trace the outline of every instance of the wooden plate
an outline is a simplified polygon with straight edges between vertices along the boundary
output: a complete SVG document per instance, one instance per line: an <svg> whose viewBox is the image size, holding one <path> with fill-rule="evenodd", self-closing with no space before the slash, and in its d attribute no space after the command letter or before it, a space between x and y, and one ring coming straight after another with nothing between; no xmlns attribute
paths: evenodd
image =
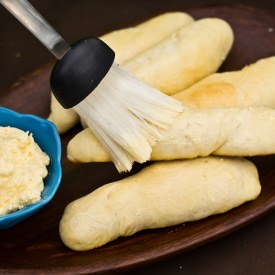
<svg viewBox="0 0 275 275"><path fill-rule="evenodd" d="M77 127L68 133L62 136L63 150L62 166L64 171L61 186L52 202L39 213L22 223L8 230L1 231L0 238L0 248L1 254L0 273L25 272L29 274L33 272L72 274L81 273L99 273L114 270L127 270L139 265L160 260L184 251L194 248L221 237L251 222L275 208L275 170L273 164L275 160L275 156L259 157L251 159L256 163L259 170L262 187L262 192L257 200L245 204L224 214L213 216L203 220L167 228L140 232L131 237L121 238L97 249L86 252L74 252L65 247L59 238L58 225L65 206L73 200L82 196L104 184L124 177L117 173L112 164L72 164L66 158L66 144L81 128ZM226 19L233 27L235 34L235 43L233 49L221 70L235 70L264 57L275 55L275 31L271 28L275 26L275 16L246 6L223 6L199 7L184 9L196 18L209 17L214 16ZM22 83L18 83L13 89L5 93L0 99L0 105L25 113L32 113L46 118L49 112L50 97L48 80L52 65L49 64L35 73ZM135 166L135 172L142 167Z"/></svg>

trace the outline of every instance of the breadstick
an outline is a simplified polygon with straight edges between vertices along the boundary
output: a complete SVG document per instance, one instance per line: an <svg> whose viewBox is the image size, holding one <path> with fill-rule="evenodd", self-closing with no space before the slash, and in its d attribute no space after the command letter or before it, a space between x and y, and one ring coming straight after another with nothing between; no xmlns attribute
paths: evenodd
<svg viewBox="0 0 275 275"><path fill-rule="evenodd" d="M60 223L60 235L65 245L74 250L81 251L92 249L103 245L121 236L129 236L141 230L165 227L201 219L211 215L223 213L247 201L255 199L259 194L261 189L256 168L250 161L239 158L221 158L209 157L182 161L158 162L151 165L135 175L122 180L104 185L93 192L69 204L66 208Z"/></svg>
<svg viewBox="0 0 275 275"><path fill-rule="evenodd" d="M216 18L205 18L194 22L185 27L173 33L154 47L149 48L134 58L124 64L124 68L152 86L158 89L166 94L171 95L188 87L210 74L216 72L226 57L231 48L233 41L233 33L231 28L226 21Z"/></svg>
<svg viewBox="0 0 275 275"><path fill-rule="evenodd" d="M200 156L207 156L211 154L231 156L243 156L266 155L275 153L275 115L275 110L267 107L258 107L236 108L215 108L193 109L186 109L175 121L174 125L165 133L163 137L153 148L151 156L151 160L167 160L193 158ZM89 129L85 129L74 137L69 143L67 149L67 158L73 162L104 162L111 161L110 157L103 148Z"/></svg>
<svg viewBox="0 0 275 275"><path fill-rule="evenodd" d="M56 127L59 133L62 134L66 132L70 129L74 127L80 120L79 116L75 111L73 108L67 109L63 108L52 93L51 94L50 113L47 119L55 124Z"/></svg>
<svg viewBox="0 0 275 275"><path fill-rule="evenodd" d="M265 58L249 66L244 67L241 71L237 71L220 73L216 73L209 76L198 82L189 88L182 91L174 95L175 98L183 102L187 106L195 108L218 106L265 106L275 108L275 56L271 57Z"/></svg>
<svg viewBox="0 0 275 275"><path fill-rule="evenodd" d="M154 45L176 30L189 24L194 21L192 17L186 13L180 12L168 12L155 17L140 24L135 27L118 30L111 32L100 37L104 41L112 48L116 51L116 62L122 64L147 48ZM55 98L53 94L51 94L51 110L48 119L56 125L60 134L65 132L74 126L79 122L79 115L72 109L64 109Z"/></svg>
<svg viewBox="0 0 275 275"><path fill-rule="evenodd" d="M153 46L164 39L172 33L181 28L188 25L194 21L192 17L188 14L183 12L170 12L161 14L138 25L137 26L113 31L100 37L103 41L111 47L116 53L115 59L117 63L122 64L128 61L138 54L149 48Z"/></svg>

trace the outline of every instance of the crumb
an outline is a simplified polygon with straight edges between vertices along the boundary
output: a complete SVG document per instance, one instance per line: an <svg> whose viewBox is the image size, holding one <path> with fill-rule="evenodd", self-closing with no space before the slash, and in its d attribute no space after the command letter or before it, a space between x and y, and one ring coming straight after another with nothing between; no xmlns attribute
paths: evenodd
<svg viewBox="0 0 275 275"><path fill-rule="evenodd" d="M269 29L268 27L268 32L270 32L270 33L274 31L274 28L270 27Z"/></svg>

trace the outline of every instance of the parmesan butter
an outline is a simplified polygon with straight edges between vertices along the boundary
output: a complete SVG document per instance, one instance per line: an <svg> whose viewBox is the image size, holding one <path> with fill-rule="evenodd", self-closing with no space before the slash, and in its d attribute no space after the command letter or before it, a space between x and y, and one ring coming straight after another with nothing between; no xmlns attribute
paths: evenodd
<svg viewBox="0 0 275 275"><path fill-rule="evenodd" d="M49 157L45 154L35 142L32 135L19 129L12 127L0 127L0 215L4 215L22 208L27 205L37 202L41 199L41 193L44 188L43 179L48 175L47 166L50 161Z"/></svg>

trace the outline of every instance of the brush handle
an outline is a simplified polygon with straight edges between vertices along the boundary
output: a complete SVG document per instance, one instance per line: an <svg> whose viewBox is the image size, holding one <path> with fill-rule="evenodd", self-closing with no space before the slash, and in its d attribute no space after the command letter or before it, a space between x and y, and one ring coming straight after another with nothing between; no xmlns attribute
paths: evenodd
<svg viewBox="0 0 275 275"><path fill-rule="evenodd" d="M0 0L0 3L12 14L29 30L30 30L39 41L58 59L61 59L64 55L70 48L70 47L67 43L54 29L41 15L27 0Z"/></svg>
<svg viewBox="0 0 275 275"><path fill-rule="evenodd" d="M52 91L59 103L65 108L72 108L83 100L94 90L109 71L114 61L115 55L114 51L106 44L98 38L90 38L79 40L70 47L66 42L27 0L0 0L0 3L42 42L59 60L54 67L52 72L50 81Z"/></svg>

